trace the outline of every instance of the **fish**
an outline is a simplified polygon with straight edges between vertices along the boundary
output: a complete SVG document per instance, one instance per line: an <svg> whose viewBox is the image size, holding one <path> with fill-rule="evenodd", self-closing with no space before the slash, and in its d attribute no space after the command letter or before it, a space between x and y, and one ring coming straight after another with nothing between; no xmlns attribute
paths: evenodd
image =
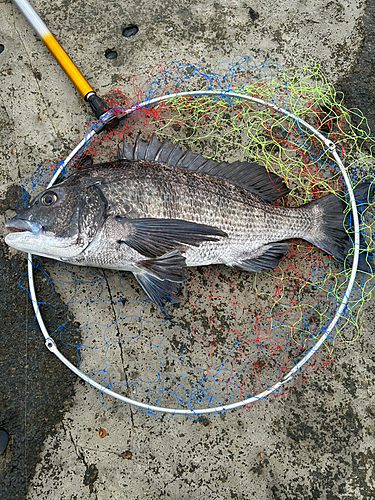
<svg viewBox="0 0 375 500"><path fill-rule="evenodd" d="M262 164L246 161L218 162L189 150L183 151L178 142L174 143L167 139L162 144L154 133L149 141L141 141L138 135L134 145L128 144L124 138L118 149L118 160L97 165L87 164L61 182L45 190L34 198L27 207L6 223L7 233L5 242L16 250L73 264L132 272L146 294L158 307L165 317L169 314L167 306L178 294L182 283L187 280L189 267L223 264L251 272L275 269L291 247L287 240L300 238L332 255L339 261L351 263L353 242L345 226L345 212L347 205L341 196L331 193L299 207L290 207L274 203L289 193L285 180L270 172ZM370 182L363 182L355 191L355 196L369 199ZM369 254L361 255L361 266L365 269L369 268Z"/></svg>

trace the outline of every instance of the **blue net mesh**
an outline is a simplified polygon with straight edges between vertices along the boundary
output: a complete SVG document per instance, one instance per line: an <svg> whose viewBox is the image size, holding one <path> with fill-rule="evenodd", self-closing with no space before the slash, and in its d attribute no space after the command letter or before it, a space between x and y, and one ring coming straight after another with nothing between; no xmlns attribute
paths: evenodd
<svg viewBox="0 0 375 500"><path fill-rule="evenodd" d="M221 266L189 269L189 278L182 286L180 306L169 304L170 316L165 320L131 274L73 266L34 257L33 266L39 307L49 333L66 357L84 373L104 387L133 400L162 409L196 411L206 408L215 408L253 398L261 399L265 391L275 386L312 349L334 317L346 290L350 268L303 241L295 240L286 256L275 270L255 274ZM165 66L157 66L142 74L125 77L107 96L108 103L120 114L126 109L132 110L119 128L88 140L84 150L97 162L115 160L117 144L124 133L130 143L140 131L145 141L154 132L161 138L179 139L181 146L218 160L256 160L285 179L291 191L284 203L295 207L333 191L338 192L345 187L340 171L325 145L297 119L303 119L333 141L350 175L353 186L364 179L373 180L373 145L363 118L353 126L352 117L314 63L286 71L272 59L257 66L251 58L239 57L210 71L205 66L175 63ZM332 361L335 346L356 340L358 333L358 318L363 303L371 297L373 282L372 273L358 272L347 307L325 343L294 375L288 384L279 386L272 394L277 397ZM37 168L35 176L24 183L24 195L19 201L20 210L29 198L45 187L59 165L44 163ZM364 199L358 206L364 251L371 252L374 214ZM289 117L256 101L246 101L229 93L250 95L293 112L297 118ZM99 401L112 411L124 403L99 391ZM173 96L175 92L218 90L218 95ZM74 172L78 165L73 161L61 176ZM160 103L142 104L162 96L172 96ZM348 203L346 225L351 228L351 211ZM21 276L19 283L27 291L27 276ZM83 137L98 124L93 122L84 130ZM157 415L153 409L139 409Z"/></svg>

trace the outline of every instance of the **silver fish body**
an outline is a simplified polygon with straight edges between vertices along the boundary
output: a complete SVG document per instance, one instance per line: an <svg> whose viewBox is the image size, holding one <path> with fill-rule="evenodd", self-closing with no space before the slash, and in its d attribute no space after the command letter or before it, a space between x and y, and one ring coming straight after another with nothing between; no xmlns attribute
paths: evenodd
<svg viewBox="0 0 375 500"><path fill-rule="evenodd" d="M143 254L121 243L128 240L132 232L135 221L140 219L183 220L220 229L224 233L213 241L204 241L198 246L182 246L180 250L185 258L187 267L214 264L238 265L242 262L258 256L265 245L291 238L305 238L308 234L313 221L319 214L305 208L295 209L271 205L252 193L231 184L224 180L181 168L144 160L126 161L97 167L78 174L74 180L79 186L79 176L89 174L107 201L106 218L93 240L83 252L69 262L99 267L132 270L131 266L145 258ZM156 222L161 234L164 229ZM156 227L155 239L159 238Z"/></svg>
<svg viewBox="0 0 375 500"><path fill-rule="evenodd" d="M81 169L63 182L42 193L31 202L30 206L5 225L12 232L6 236L6 243L19 250L68 262L73 264L132 271L147 294L166 315L165 300L188 277L185 267L215 264L224 264L255 272L275 268L290 246L284 241L293 238L302 238L325 250L341 260L346 258L351 246L344 224L344 204L334 193L298 208L275 206L273 202L288 192L282 180L259 165L245 162L217 163L190 152L182 152L179 147L168 142L162 144L153 136L149 143L137 141L134 149L125 143L116 162ZM367 185L361 187L361 193L368 189Z"/></svg>

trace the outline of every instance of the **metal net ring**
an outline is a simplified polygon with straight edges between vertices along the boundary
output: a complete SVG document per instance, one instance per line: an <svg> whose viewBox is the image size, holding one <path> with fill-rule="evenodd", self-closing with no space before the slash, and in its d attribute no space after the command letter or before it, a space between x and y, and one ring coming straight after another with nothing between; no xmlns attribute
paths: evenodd
<svg viewBox="0 0 375 500"><path fill-rule="evenodd" d="M258 97L246 94L240 91L204 90L200 91L193 91L177 92L147 100L126 109L116 108L116 114L127 116L140 109L150 107L161 102L183 97L208 96L216 96L236 99L240 101L251 101L260 106L268 107L287 118L294 121L300 127L309 131L321 142L337 164L346 186L350 201L354 231L354 244L353 265L347 282L347 286L339 306L329 324L322 330L319 338L313 347L305 350L304 356L277 383L258 394L233 403L204 408L191 409L162 407L148 404L126 397L95 381L70 362L59 350L54 340L49 334L43 319L36 294L33 273L33 256L28 253L28 274L29 290L36 317L44 337L47 348L61 360L71 371L101 392L119 400L123 403L132 405L144 411L171 414L180 414L188 416L198 416L236 409L250 405L281 389L293 379L299 371L318 350L331 335L333 330L346 308L353 288L358 267L360 235L358 213L354 193L349 176L338 154L335 144L307 122L286 109L278 106L272 102L268 102ZM95 127L94 127L60 165L47 187L51 187L67 164L83 149L95 134ZM112 117L111 111L102 117L100 126Z"/></svg>

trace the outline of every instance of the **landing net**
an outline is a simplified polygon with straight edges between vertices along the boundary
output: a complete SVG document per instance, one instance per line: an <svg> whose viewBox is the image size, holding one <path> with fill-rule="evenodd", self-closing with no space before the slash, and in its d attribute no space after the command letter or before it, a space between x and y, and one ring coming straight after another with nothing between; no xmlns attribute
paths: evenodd
<svg viewBox="0 0 375 500"><path fill-rule="evenodd" d="M130 273L72 266L36 257L29 261L29 285L27 275L20 277L20 285L30 292L48 348L80 376L99 389L99 400L104 407L113 410L126 403L134 404L140 411L157 415L179 413L195 418L202 414L250 406L267 395L280 396L335 359L338 345L355 341L359 334L358 320L364 303L371 297L374 283L372 274L355 269L359 256L355 253L353 269L303 241L292 240L289 251L275 270L254 274L223 266L188 269L189 279L183 284L179 307L169 305L169 318L164 319ZM366 121L359 111L349 111L314 63L285 71L272 59L257 66L250 58L240 57L209 71L205 66L175 63L167 66L157 66L141 74L123 77L118 86L107 95L107 101L119 115L128 115L120 128L97 136L93 131L98 123L91 123L84 132L77 154L61 174L61 164L43 163L24 185L25 194L19 204L22 209L28 196L37 194L55 177L63 178L77 169L83 152L97 163L116 159L116 148L124 133L131 144L140 131L143 141L155 133L159 139L179 140L181 147L219 161L249 160L258 162L286 180L291 192L281 203L296 207L335 191L347 202L345 227L362 252L373 252L373 212L364 199L351 208L353 187L365 179L373 181L373 140L370 136Z"/></svg>

